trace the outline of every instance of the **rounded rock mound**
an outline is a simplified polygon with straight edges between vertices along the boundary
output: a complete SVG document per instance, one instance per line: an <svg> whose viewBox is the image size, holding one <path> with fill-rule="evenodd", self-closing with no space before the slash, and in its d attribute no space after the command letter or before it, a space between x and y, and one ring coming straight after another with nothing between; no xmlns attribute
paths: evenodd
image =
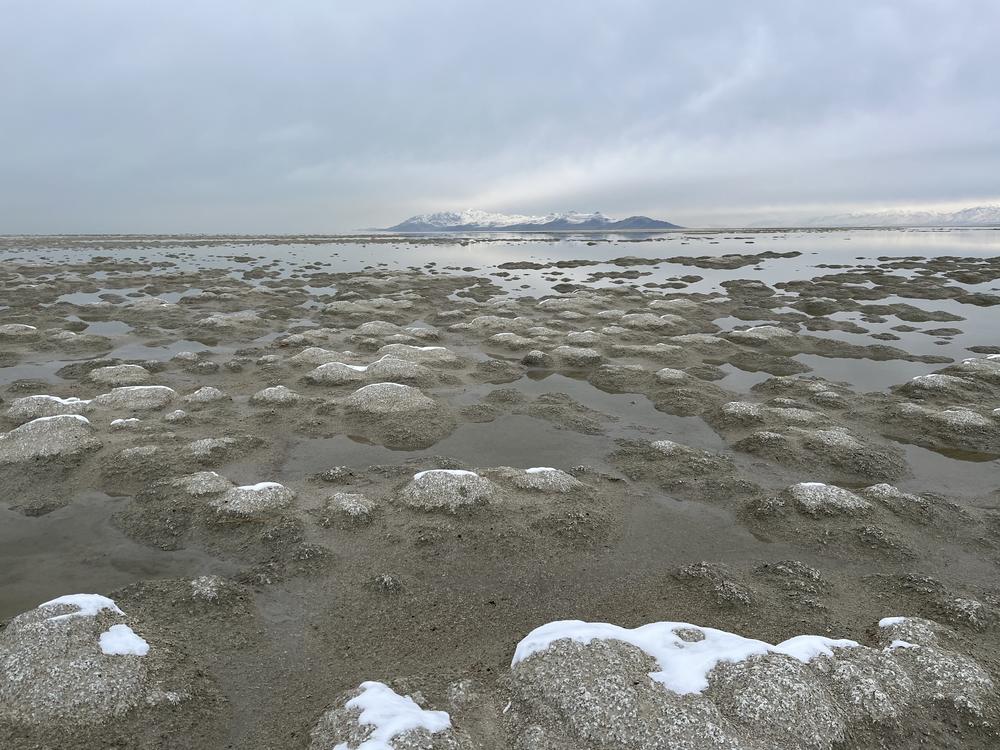
<svg viewBox="0 0 1000 750"><path fill-rule="evenodd" d="M36 326L14 323L0 325L0 339L13 340L29 340L39 337L39 332Z"/></svg>
<svg viewBox="0 0 1000 750"><path fill-rule="evenodd" d="M138 705L149 685L146 656L151 646L126 623L124 614L111 599L96 594L79 594L58 597L14 618L0 634L0 720L18 724L38 724L55 721L85 724L100 724L121 716Z"/></svg>
<svg viewBox="0 0 1000 750"><path fill-rule="evenodd" d="M196 497L226 492L233 487L232 483L221 475L213 471L201 471L179 477L172 482L173 486L192 496Z"/></svg>
<svg viewBox="0 0 1000 750"><path fill-rule="evenodd" d="M139 385L147 383L151 376L148 370L139 365L127 364L100 367L90 371L88 379L101 385L110 386L124 386Z"/></svg>
<svg viewBox="0 0 1000 750"><path fill-rule="evenodd" d="M212 403L224 400L229 400L229 397L221 390L212 386L204 386L184 396L184 401L193 404L199 404Z"/></svg>
<svg viewBox="0 0 1000 750"><path fill-rule="evenodd" d="M0 434L0 465L37 460L62 459L76 459L86 453L101 448L101 442L93 435L94 431L88 419L80 415L58 415L37 418L18 427L7 433Z"/></svg>
<svg viewBox="0 0 1000 750"><path fill-rule="evenodd" d="M377 350L379 357L388 355L419 364L432 365L443 367L457 367L462 365L462 359L452 351L443 346L416 346L405 344L396 343L386 345Z"/></svg>
<svg viewBox="0 0 1000 750"><path fill-rule="evenodd" d="M571 475L561 470L550 467L533 467L527 469L503 468L498 470L500 476L506 480L517 489L545 493L566 493L585 488L584 484Z"/></svg>
<svg viewBox="0 0 1000 750"><path fill-rule="evenodd" d="M260 515L287 507L295 499L295 493L291 490L276 482L262 482L257 484L233 487L220 496L212 499L209 504L218 512L223 514L246 517Z"/></svg>
<svg viewBox="0 0 1000 750"><path fill-rule="evenodd" d="M385 382L366 385L343 399L342 403L351 412L381 416L436 409L436 402L416 388L402 384Z"/></svg>
<svg viewBox="0 0 1000 750"><path fill-rule="evenodd" d="M55 416L73 414L82 414L91 401L73 397L65 398L49 395L40 394L16 398L12 401L7 411L7 416L12 420L19 422L29 421L41 417Z"/></svg>
<svg viewBox="0 0 1000 750"><path fill-rule="evenodd" d="M364 379L365 366L353 365L335 361L321 364L303 377L306 382L319 385L340 385L359 382Z"/></svg>
<svg viewBox="0 0 1000 750"><path fill-rule="evenodd" d="M329 750L335 748L354 750L463 750L472 747L464 735L453 728L449 714L443 711L423 709L410 695L400 695L382 682L368 681L343 696L342 705L331 707L321 718L311 732L310 750Z"/></svg>
<svg viewBox="0 0 1000 750"><path fill-rule="evenodd" d="M538 627L518 644L512 661L513 725L524 746L603 750L610 747L649 750L676 747L691 750L737 750L748 747L775 750L832 750L838 747L882 747L888 725L899 737L924 736L935 721L974 727L997 706L990 674L968 656L943 648L938 637L944 629L934 623L914 618L886 618L880 622L878 643L871 648L849 640L803 635L774 645L720 630L678 622L660 622L629 629L603 623L560 621ZM546 742L530 745L529 738L540 737Z"/></svg>
<svg viewBox="0 0 1000 750"><path fill-rule="evenodd" d="M250 397L250 403L257 405L288 406L296 404L302 400L302 396L283 385L278 385L259 390Z"/></svg>
<svg viewBox="0 0 1000 750"><path fill-rule="evenodd" d="M173 389L166 386L156 385L134 385L113 388L110 392L97 396L92 403L92 407L116 410L131 410L136 411L161 409L170 403L176 398L177 394Z"/></svg>
<svg viewBox="0 0 1000 750"><path fill-rule="evenodd" d="M803 482L788 487L786 491L789 497L800 511L809 515L865 514L871 512L873 506L868 500L848 490L835 486L817 482Z"/></svg>
<svg viewBox="0 0 1000 750"><path fill-rule="evenodd" d="M402 502L412 508L429 511L438 510L456 512L461 508L475 506L489 502L496 493L496 485L472 471L462 470L436 469L416 473L409 484L404 487L400 495Z"/></svg>

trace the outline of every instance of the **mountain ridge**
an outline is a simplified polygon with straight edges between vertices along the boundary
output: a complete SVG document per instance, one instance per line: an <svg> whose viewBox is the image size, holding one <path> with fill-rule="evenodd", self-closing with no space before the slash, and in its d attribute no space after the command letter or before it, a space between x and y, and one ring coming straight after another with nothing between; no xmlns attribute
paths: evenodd
<svg viewBox="0 0 1000 750"><path fill-rule="evenodd" d="M815 218L807 222L806 226L829 227L876 227L885 226L918 227L948 226L957 227L983 227L1000 226L1000 205L983 205L969 207L955 211L934 211L887 209L879 211L852 213Z"/></svg>
<svg viewBox="0 0 1000 750"><path fill-rule="evenodd" d="M637 215L616 220L608 217L600 212L584 213L577 212L555 213L539 216L495 213L472 209L459 212L441 212L412 216L400 223L382 230L393 232L475 232L479 231L502 232L586 231L591 230L653 230L676 229L681 227L673 223Z"/></svg>

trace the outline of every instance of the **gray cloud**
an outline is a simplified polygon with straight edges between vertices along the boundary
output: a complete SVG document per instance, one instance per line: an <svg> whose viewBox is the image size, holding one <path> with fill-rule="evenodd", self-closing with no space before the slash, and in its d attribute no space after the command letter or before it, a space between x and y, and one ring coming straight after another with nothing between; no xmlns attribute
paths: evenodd
<svg viewBox="0 0 1000 750"><path fill-rule="evenodd" d="M647 213L694 225L789 218L876 206L996 201L1000 156L999 4L991 0L814 3L776 0L695 4L640 0L608 2L372 2L219 0L209 3L6 0L0 34L0 231L331 231L391 223L413 212L469 207L530 213L568 209Z"/></svg>

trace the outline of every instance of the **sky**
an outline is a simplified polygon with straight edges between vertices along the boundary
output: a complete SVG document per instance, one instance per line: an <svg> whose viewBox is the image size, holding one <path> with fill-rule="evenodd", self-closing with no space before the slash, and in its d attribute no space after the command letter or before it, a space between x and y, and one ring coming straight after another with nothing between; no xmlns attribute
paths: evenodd
<svg viewBox="0 0 1000 750"><path fill-rule="evenodd" d="M838 0L718 0L700 3L660 0L481 2L474 0L220 0L185 2L154 0L0 0L0 233L203 232L343 232L395 223L415 213L472 208L525 214L599 210L611 216L645 214L690 226L737 226L891 207L950 208L1000 202L1000 3L995 0Z"/></svg>

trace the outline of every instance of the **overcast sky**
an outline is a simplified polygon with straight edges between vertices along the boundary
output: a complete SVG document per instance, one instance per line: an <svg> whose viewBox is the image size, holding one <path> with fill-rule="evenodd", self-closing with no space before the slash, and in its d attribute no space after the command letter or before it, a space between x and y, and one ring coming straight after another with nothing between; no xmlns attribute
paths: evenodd
<svg viewBox="0 0 1000 750"><path fill-rule="evenodd" d="M890 206L957 206L996 202L1000 193L1000 4L995 0L668 2L664 0L477 2L470 0L213 0L206 2L146 0L0 0L0 232L327 232L388 225L417 212L474 208L532 214L568 210L647 214L689 225L728 225Z"/></svg>

